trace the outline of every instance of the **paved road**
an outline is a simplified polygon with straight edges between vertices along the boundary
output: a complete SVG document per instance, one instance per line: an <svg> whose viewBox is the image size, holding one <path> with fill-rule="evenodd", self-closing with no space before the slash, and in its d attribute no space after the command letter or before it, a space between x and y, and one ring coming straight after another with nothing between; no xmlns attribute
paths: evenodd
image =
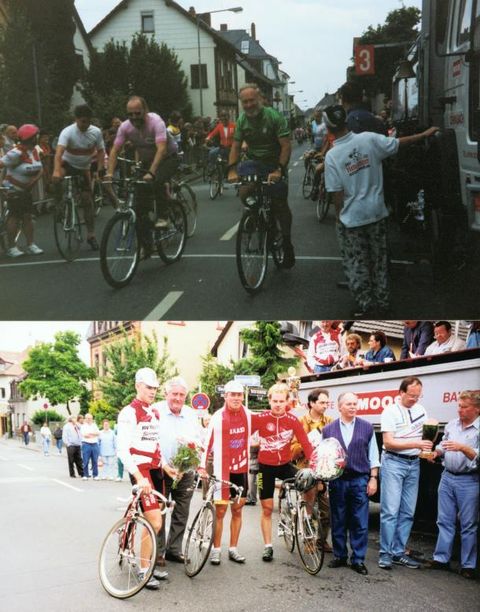
<svg viewBox="0 0 480 612"><path fill-rule="evenodd" d="M40 258L31 256L12 261L0 256L1 291L0 296L0 318L5 320L132 319L207 320L256 319L266 318L285 319L351 318L354 305L348 291L337 287L337 282L344 279L335 235L333 210L321 226L316 220L313 202L302 198L303 164L300 159L305 147L295 146L290 171L290 202L294 215L293 238L297 255L297 264L291 271L278 271L271 264L263 291L255 297L247 295L239 283L235 261L235 231L241 212L241 205L232 188L213 202L208 198L208 185L197 182L194 186L199 202L199 219L197 232L188 242L182 260L166 267L157 257L141 263L131 284L122 290L114 290L105 283L100 271L98 256L85 247L78 261L68 264L59 258L54 242L51 215L41 215L37 221L36 240L46 251ZM434 286L429 263L415 263L406 238L393 230L391 236L392 318L432 319L444 317L474 319L478 313L478 277L480 263L476 262L461 274L455 275L441 286ZM111 212L111 208L104 208L98 220L98 237Z"/></svg>
<svg viewBox="0 0 480 612"><path fill-rule="evenodd" d="M247 562L243 567L224 560L219 567L206 566L199 576L190 580L178 564L169 564L170 577L158 592L143 591L132 599L123 602L113 599L103 591L97 576L97 557L103 536L122 512L129 489L127 483L82 481L69 479L65 455L45 457L32 445L26 449L16 440L0 440L0 484L2 492L0 577L1 609L10 612L29 612L33 609L63 612L146 610L152 609L233 612L290 610L311 611L326 608L333 611L353 610L364 611L436 611L473 610L478 608L478 581L472 582L453 574L398 568L386 573L376 567L378 532L372 528L367 562L370 572L369 577L361 577L346 568L335 570L324 567L317 577L311 577L302 570L296 553L290 555L280 542L275 542L275 559L269 566L262 562L258 507L245 507L240 549L247 555ZM431 555L433 542L427 539L413 544ZM372 505L372 523L376 522L377 506ZM193 506L199 506L200 496L195 494Z"/></svg>

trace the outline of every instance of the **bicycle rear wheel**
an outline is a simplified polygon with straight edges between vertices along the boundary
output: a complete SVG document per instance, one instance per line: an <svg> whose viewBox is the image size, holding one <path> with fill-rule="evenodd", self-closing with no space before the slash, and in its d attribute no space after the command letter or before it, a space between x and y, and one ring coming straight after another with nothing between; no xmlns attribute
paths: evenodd
<svg viewBox="0 0 480 612"><path fill-rule="evenodd" d="M54 232L55 240L59 253L65 260L70 262L75 260L78 256L82 240L82 232L76 203L73 199L67 198L58 209L54 209Z"/></svg>
<svg viewBox="0 0 480 612"><path fill-rule="evenodd" d="M187 218L183 207L181 203L174 201L170 201L165 211L165 216L168 221L167 227L155 230L155 240L159 256L164 262L168 264L178 260L181 256L185 246L187 234Z"/></svg>
<svg viewBox="0 0 480 612"><path fill-rule="evenodd" d="M196 197L194 192L190 186L182 182L177 193L177 198L181 203L185 212L187 220L187 237L193 236L195 232L197 224L197 212L198 206Z"/></svg>
<svg viewBox="0 0 480 612"><path fill-rule="evenodd" d="M316 203L316 213L319 223L323 222L327 215L329 208L330 200L330 196L327 192L325 188L324 180L322 179L319 186L319 195L318 199Z"/></svg>
<svg viewBox="0 0 480 612"><path fill-rule="evenodd" d="M236 247L236 257L237 267L241 283L247 292L254 294L260 290L263 284L266 274L268 261L267 240L267 230L263 221L256 212L246 211L241 218L237 234Z"/></svg>
<svg viewBox="0 0 480 612"><path fill-rule="evenodd" d="M305 569L309 574L314 575L318 573L322 567L324 558L323 539L320 535L319 517L314 509L309 517L305 502L301 502L295 528L297 542L297 546L300 558Z"/></svg>
<svg viewBox="0 0 480 612"><path fill-rule="evenodd" d="M295 545L295 516L285 497L279 497L279 526L283 531L283 537L286 548L289 552L293 552Z"/></svg>
<svg viewBox="0 0 480 612"><path fill-rule="evenodd" d="M106 281L114 288L122 288L130 282L134 275L139 262L139 256L140 242L135 222L134 215L128 212L116 213L106 224L102 237L100 248L100 262L103 275Z"/></svg>
<svg viewBox="0 0 480 612"><path fill-rule="evenodd" d="M221 171L217 165L212 171L210 176L209 191L210 199L214 200L221 192Z"/></svg>
<svg viewBox="0 0 480 612"><path fill-rule="evenodd" d="M131 519L123 517L111 528L102 545L99 560L99 575L102 586L111 596L121 599L125 599L134 595L142 589L151 577L155 567L157 546L155 531L149 522L143 517L138 517ZM143 556L142 550L148 540L152 551L148 557Z"/></svg>
<svg viewBox="0 0 480 612"><path fill-rule="evenodd" d="M186 574L190 577L197 575L201 571L205 564L210 553L213 541L216 520L215 507L208 501L198 512L193 521L189 529L184 553Z"/></svg>
<svg viewBox="0 0 480 612"><path fill-rule="evenodd" d="M313 165L309 164L305 172L302 185L302 190L304 198L307 199L310 197L313 189L314 179L315 170Z"/></svg>

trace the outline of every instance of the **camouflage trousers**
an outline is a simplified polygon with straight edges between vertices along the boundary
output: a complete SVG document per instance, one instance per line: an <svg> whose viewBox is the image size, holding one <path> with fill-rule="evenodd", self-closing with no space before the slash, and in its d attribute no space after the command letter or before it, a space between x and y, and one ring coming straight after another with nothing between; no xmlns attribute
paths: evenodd
<svg viewBox="0 0 480 612"><path fill-rule="evenodd" d="M378 222L355 228L348 228L338 222L336 226L337 236L343 261L343 269L348 282L350 291L360 310L367 311L376 307L382 309L389 308L388 272L387 237L387 225L385 219Z"/></svg>

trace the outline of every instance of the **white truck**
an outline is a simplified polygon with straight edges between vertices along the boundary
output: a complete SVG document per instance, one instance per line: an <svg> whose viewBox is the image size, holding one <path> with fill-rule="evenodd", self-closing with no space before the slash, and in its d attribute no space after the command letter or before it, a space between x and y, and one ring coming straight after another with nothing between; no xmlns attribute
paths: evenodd
<svg viewBox="0 0 480 612"><path fill-rule="evenodd" d="M403 193L397 205L399 219L407 219L409 210L413 219L426 220L425 237L432 242L432 249L439 264L457 262L459 268L471 265L478 253L480 230L480 0L424 0L422 4L422 19L419 37L399 66L393 80L392 117L398 135L410 134L433 124L441 129L423 152L403 154L397 167L401 177L397 179L398 191ZM407 208L413 201L425 206L425 211Z"/></svg>

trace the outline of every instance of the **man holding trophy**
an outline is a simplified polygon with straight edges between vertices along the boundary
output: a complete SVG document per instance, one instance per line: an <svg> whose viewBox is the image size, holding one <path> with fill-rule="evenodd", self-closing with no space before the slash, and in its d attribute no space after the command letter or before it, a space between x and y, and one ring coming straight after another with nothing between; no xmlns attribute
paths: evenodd
<svg viewBox="0 0 480 612"><path fill-rule="evenodd" d="M383 436L383 451L381 465L380 552L378 566L389 571L392 567L392 563L412 569L418 568L420 564L405 553L406 544L412 527L417 498L420 470L419 453L431 451L433 444L432 440L423 439L423 427L427 419L425 408L419 403L422 393L422 382L416 377L411 376L402 380L395 402L383 411L381 419L381 429Z"/></svg>
<svg viewBox="0 0 480 612"><path fill-rule="evenodd" d="M460 523L461 551L461 564L460 575L468 579L474 579L477 554L477 538L479 503L479 461L480 391L465 391L459 394L458 409L458 417L447 424L442 442L435 449L434 458L441 457L445 469L442 475L438 491L438 513L437 524L439 532L433 558L427 566L431 569L450 569L449 565L454 541L457 515Z"/></svg>

